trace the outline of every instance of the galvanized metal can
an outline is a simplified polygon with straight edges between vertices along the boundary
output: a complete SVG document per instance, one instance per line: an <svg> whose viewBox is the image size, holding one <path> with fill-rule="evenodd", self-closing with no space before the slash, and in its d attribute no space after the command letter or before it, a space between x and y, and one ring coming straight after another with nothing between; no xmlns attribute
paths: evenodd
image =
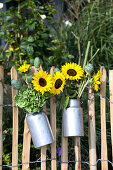
<svg viewBox="0 0 113 170"><path fill-rule="evenodd" d="M80 101L77 99L70 99L69 106L68 108L63 110L63 133L64 137L79 136L84 136L83 120L83 111L80 105Z"/></svg>
<svg viewBox="0 0 113 170"><path fill-rule="evenodd" d="M29 114L28 115L26 119L27 123L32 139L35 149L36 148L49 144L53 143L54 141L53 133L52 132L49 121L45 113L43 112L39 113L35 113Z"/></svg>

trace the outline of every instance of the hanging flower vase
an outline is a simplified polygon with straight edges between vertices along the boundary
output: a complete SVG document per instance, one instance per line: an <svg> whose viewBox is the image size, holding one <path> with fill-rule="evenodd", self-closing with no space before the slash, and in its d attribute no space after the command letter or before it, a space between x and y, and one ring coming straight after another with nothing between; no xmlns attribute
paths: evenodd
<svg viewBox="0 0 113 170"><path fill-rule="evenodd" d="M70 99L69 106L68 108L63 110L63 133L64 137L79 136L84 136L83 123L83 111L81 107L80 106L80 101L77 99Z"/></svg>
<svg viewBox="0 0 113 170"><path fill-rule="evenodd" d="M36 113L28 114L27 118L26 119L27 123L32 139L33 143L35 147L36 148L49 144L53 143L54 141L54 139L52 131L47 117L45 113L41 112L40 113Z"/></svg>

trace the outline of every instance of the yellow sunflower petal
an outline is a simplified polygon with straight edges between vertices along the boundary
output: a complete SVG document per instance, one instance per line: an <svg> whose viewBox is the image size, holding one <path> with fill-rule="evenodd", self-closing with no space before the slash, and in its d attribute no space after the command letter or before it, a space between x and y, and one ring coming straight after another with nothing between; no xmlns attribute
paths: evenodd
<svg viewBox="0 0 113 170"><path fill-rule="evenodd" d="M34 88L36 91L40 91L42 94L43 96L44 92L50 91L52 87L52 76L45 71L41 70L39 72L35 73L33 77L31 78L33 78L32 82L34 86Z"/></svg>
<svg viewBox="0 0 113 170"><path fill-rule="evenodd" d="M82 66L80 66L75 63L70 63L72 62L68 63L67 62L64 66L63 64L61 71L62 69L62 73L63 73L65 78L71 80L78 80L82 78L83 76L84 71L83 70L81 67Z"/></svg>
<svg viewBox="0 0 113 170"><path fill-rule="evenodd" d="M99 84L102 83L98 80L101 78L102 75L99 70L96 75L94 77L94 84L93 82L94 86L94 88L97 92L99 89Z"/></svg>
<svg viewBox="0 0 113 170"><path fill-rule="evenodd" d="M65 82L65 78L63 74L59 71L57 73L56 71L56 75L55 73L53 77L52 76L53 85L51 91L52 94L57 95L61 93L61 91L62 93L64 88Z"/></svg>
<svg viewBox="0 0 113 170"><path fill-rule="evenodd" d="M25 63L17 69L21 72L25 72L29 70L30 65L29 64L25 64Z"/></svg>

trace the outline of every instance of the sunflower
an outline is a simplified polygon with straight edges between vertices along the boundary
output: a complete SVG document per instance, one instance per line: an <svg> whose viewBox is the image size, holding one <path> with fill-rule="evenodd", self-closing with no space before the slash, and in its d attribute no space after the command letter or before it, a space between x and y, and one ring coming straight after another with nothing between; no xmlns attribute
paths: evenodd
<svg viewBox="0 0 113 170"><path fill-rule="evenodd" d="M65 78L63 74L59 71L57 71L56 74L54 74L53 78L52 76L53 85L51 91L52 94L56 95L57 93L57 95L61 93L61 91L62 93L64 88L65 82Z"/></svg>
<svg viewBox="0 0 113 170"><path fill-rule="evenodd" d="M41 70L39 72L35 73L34 72L35 77L31 77L35 80L32 80L33 86L34 84L34 89L41 92L43 96L44 92L50 91L52 86L52 76L45 71Z"/></svg>
<svg viewBox="0 0 113 170"><path fill-rule="evenodd" d="M66 79L73 80L78 80L82 78L83 76L83 68L82 70L81 66L80 66L75 63L73 63L69 62L71 63L66 63L66 64L62 66L62 72L64 75Z"/></svg>
<svg viewBox="0 0 113 170"><path fill-rule="evenodd" d="M25 63L17 69L21 72L25 72L29 70L30 64L25 64Z"/></svg>
<svg viewBox="0 0 113 170"><path fill-rule="evenodd" d="M94 77L94 88L97 92L99 90L99 86L101 82L98 80L100 79L102 74L101 74L99 70L96 75Z"/></svg>

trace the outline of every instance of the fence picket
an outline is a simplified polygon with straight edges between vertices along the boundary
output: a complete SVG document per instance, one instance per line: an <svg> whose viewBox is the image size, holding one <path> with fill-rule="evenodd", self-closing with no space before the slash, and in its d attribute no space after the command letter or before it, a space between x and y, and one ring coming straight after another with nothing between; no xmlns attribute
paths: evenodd
<svg viewBox="0 0 113 170"><path fill-rule="evenodd" d="M26 119L25 117L24 123L24 127L23 142L23 146L22 159L22 163L29 162L30 160L30 149L31 137L30 132L27 125ZM29 170L29 163L25 164L22 165L22 170Z"/></svg>
<svg viewBox="0 0 113 170"><path fill-rule="evenodd" d="M51 159L56 159L56 107L55 98L53 95L50 100L50 113L51 127L52 129L55 142L51 144ZM51 170L56 170L57 169L56 166L56 160L51 160ZM53 77L54 71L54 67L51 67L50 73Z"/></svg>
<svg viewBox="0 0 113 170"><path fill-rule="evenodd" d="M43 160L46 160L46 154L47 146L43 146L42 148L41 146L41 162L42 160L41 165L41 170L46 170L46 161Z"/></svg>
<svg viewBox="0 0 113 170"><path fill-rule="evenodd" d="M13 107L13 129L12 144L12 165L15 166L18 164L18 108L16 107ZM11 80L15 79L16 81L17 79L17 72L14 66L13 68L12 66L11 71ZM15 94L16 95L17 92L18 91L12 88L12 104L15 106L16 104L14 98ZM18 170L18 167L12 167L12 170Z"/></svg>
<svg viewBox="0 0 113 170"><path fill-rule="evenodd" d="M106 160L108 159L107 152L107 144L106 129L106 98L100 97L100 103L101 111L100 109L101 115L101 160ZM100 71L102 74L102 76L100 80L101 82L100 95L102 96L106 96L106 71L104 66L102 66L100 70ZM101 170L108 170L108 162L101 162Z"/></svg>
<svg viewBox="0 0 113 170"><path fill-rule="evenodd" d="M3 108L1 105L0 110L0 165L2 165L2 159L3 145L2 129L2 118L3 112ZM3 66L0 66L0 104L3 104L3 86L4 72ZM2 170L2 166L0 166L0 170Z"/></svg>
<svg viewBox="0 0 113 170"><path fill-rule="evenodd" d="M67 137L63 137L63 132L62 135L62 145L61 150L62 148L61 162L62 160L61 166L61 170L68 170L68 163L62 163L64 162L68 162L68 138Z"/></svg>
<svg viewBox="0 0 113 170"><path fill-rule="evenodd" d="M113 74L113 70L109 70L109 86L110 100L111 102L110 102L110 116L111 130L111 138L112 152L112 163L113 161L113 105L112 101L113 102Z"/></svg>
<svg viewBox="0 0 113 170"><path fill-rule="evenodd" d="M47 146L43 146L42 148L41 146L41 160L46 160L46 154ZM41 162L41 170L44 170L42 169L46 170L46 162L44 161L45 162ZM43 108L43 111L46 112L46 103Z"/></svg>
<svg viewBox="0 0 113 170"><path fill-rule="evenodd" d="M93 165L96 163L96 137L95 122L95 105L94 98L94 94L91 84L89 87L89 92L88 97L89 95L88 100L89 98L88 103L89 120L89 163ZM96 170L97 168L96 164L95 166L91 166L90 164L90 170Z"/></svg>
<svg viewBox="0 0 113 170"><path fill-rule="evenodd" d="M81 159L81 152L80 141L80 137L75 137L75 148L74 146L75 150L75 161L79 161L75 163L75 169L77 170L81 170L81 161L80 163Z"/></svg>

